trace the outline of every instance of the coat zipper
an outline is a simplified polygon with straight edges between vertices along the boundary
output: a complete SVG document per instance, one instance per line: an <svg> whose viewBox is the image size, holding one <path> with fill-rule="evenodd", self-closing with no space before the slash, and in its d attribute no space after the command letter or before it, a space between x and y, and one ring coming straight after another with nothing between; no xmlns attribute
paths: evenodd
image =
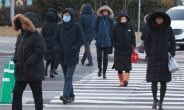
<svg viewBox="0 0 184 110"><path fill-rule="evenodd" d="M20 44L17 50L18 59L19 61L19 51L18 51L20 47L25 36L27 32L27 29L25 33L22 37L22 33L21 35L21 39ZM24 46L23 47L24 49ZM24 50L23 49L23 51L24 51Z"/></svg>

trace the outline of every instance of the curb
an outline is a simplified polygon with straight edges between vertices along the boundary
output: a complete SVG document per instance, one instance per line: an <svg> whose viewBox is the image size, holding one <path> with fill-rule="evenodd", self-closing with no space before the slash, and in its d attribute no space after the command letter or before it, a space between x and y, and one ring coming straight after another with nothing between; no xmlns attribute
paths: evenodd
<svg viewBox="0 0 184 110"><path fill-rule="evenodd" d="M15 54L13 53L4 53L0 52L0 56L13 56Z"/></svg>

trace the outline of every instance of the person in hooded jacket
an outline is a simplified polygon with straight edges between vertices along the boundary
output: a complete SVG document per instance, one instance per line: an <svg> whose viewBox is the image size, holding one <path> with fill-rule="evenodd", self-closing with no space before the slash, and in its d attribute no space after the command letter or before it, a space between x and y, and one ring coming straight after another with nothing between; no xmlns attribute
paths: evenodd
<svg viewBox="0 0 184 110"><path fill-rule="evenodd" d="M145 48L146 55L148 56L147 68L147 72L146 77L147 82L151 82L151 88L153 96L153 103L152 107L153 109L157 109L157 105L159 106L159 110L163 110L163 102L166 91L167 83L171 81L171 73L168 68L169 57L168 54L169 52L174 58L176 49L176 44L174 34L171 27L170 28L171 21L170 17L164 11L160 9L157 9L156 11L149 15L147 23L148 27L148 29L144 40ZM159 81L161 86L160 89L160 100L157 99L157 87Z"/></svg>
<svg viewBox="0 0 184 110"><path fill-rule="evenodd" d="M63 94L64 95L60 96L60 100L65 104L73 102L75 97L72 84L73 76L77 63L78 65L79 58L79 54L81 46L84 44L84 36L83 31L80 25L75 23L74 22L74 13L72 8L67 8L62 12L63 23L58 25L58 28L55 33L54 38L54 43L57 54L58 52L60 62L64 75L65 81L63 90Z"/></svg>
<svg viewBox="0 0 184 110"><path fill-rule="evenodd" d="M46 45L46 49L47 49L45 54L44 57L45 61L46 59L45 75L46 76L48 75L47 70L49 65L51 64L50 73L50 78L54 78L55 76L56 70L57 69L53 67L55 67L55 62L57 59L56 53L53 41L53 37L58 24L58 18L57 11L53 9L49 9L46 16L47 20L44 24L42 28L42 34L45 39Z"/></svg>
<svg viewBox="0 0 184 110"><path fill-rule="evenodd" d="M106 72L108 64L108 54L110 50L111 45L110 36L112 29L114 26L114 18L113 20L114 15L112 10L109 6L105 5L104 5L100 7L97 12L97 17L96 17L93 19L92 28L94 35L93 34L95 41L96 39L96 43L95 43L97 51L97 55L98 69L99 69L97 74L99 78L100 76L101 78L102 70L103 72L103 79L106 79ZM103 71L102 69L102 60L103 58ZM103 53L103 57L102 58L102 53Z"/></svg>
<svg viewBox="0 0 184 110"><path fill-rule="evenodd" d="M112 44L115 49L114 56L114 63L113 68L118 71L118 77L120 82L120 86L127 86L128 84L129 79L130 75L130 70L132 70L131 60L132 46L134 47L136 46L135 37L135 32L133 26L129 24L130 20L130 17L124 12L120 12L116 20L117 25L115 25L112 31L111 36L111 40ZM125 71L125 73L122 72Z"/></svg>
<svg viewBox="0 0 184 110"><path fill-rule="evenodd" d="M20 14L18 14L13 18L12 23L13 28L17 31L21 30L21 32L18 36L15 47L14 59L13 60L15 64L15 69L14 73L15 79L15 85L13 91L13 93L12 110L22 110L22 96L23 92L25 89L27 84L29 84L33 94L35 105L35 109L38 110L43 110L43 106L42 87L42 80L44 80L44 66L43 57L46 50L46 47L45 42L43 37L35 28L38 21L36 14L32 12L26 12L24 15Z"/></svg>
<svg viewBox="0 0 184 110"><path fill-rule="evenodd" d="M93 32L91 28L93 19L95 18L95 15L93 14L93 10L91 5L89 4L85 4L84 8L83 6L82 14L80 16L79 23L81 26L83 30L85 38L85 42L84 44L85 50L83 56L81 60L82 65L83 65L86 59L87 57L89 62L86 64L86 66L92 66L93 64L92 57L90 49L90 45L92 40L93 40Z"/></svg>
<svg viewBox="0 0 184 110"><path fill-rule="evenodd" d="M144 24L145 22L144 27L142 31L141 40L144 41L146 33L148 26L147 25L148 13L144 18Z"/></svg>

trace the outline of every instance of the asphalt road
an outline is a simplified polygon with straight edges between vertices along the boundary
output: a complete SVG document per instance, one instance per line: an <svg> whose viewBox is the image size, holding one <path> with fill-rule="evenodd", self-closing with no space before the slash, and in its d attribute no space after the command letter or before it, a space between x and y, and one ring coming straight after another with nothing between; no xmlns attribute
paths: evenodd
<svg viewBox="0 0 184 110"><path fill-rule="evenodd" d="M58 74L55 78L51 78L47 77L46 78L43 82L43 90L44 106L44 110L98 110L110 110L115 109L120 110L150 110L151 106L146 105L141 108L140 106L136 106L129 104L125 104L123 102L125 101L118 101L122 99L124 98L119 96L119 100L114 102L107 99L105 99L109 97L111 98L117 98L115 93L113 93L108 96L109 95L103 97L97 96L90 96L90 98L94 99L98 99L99 103L97 102L93 102L93 100L88 100L84 99L90 94L95 94L96 92L100 94L101 94L101 91L106 92L111 91L116 92L119 90L118 86L114 86L109 88L109 84L110 85L117 84L116 80L114 81L117 75L109 74L112 78L112 81L109 76L107 81L105 81L108 85L103 85L101 89L96 87L101 87L100 84L103 84L104 80L100 79L96 77L97 67L96 55L94 42L92 42L92 47L91 45L93 61L94 65L89 67L80 64L80 63L77 65L73 80L74 80L73 84L75 85L77 94L79 94L79 95L78 99L72 104L65 106L63 106L63 104L59 102L53 102L59 100L55 98L58 96L62 93L63 83L64 80L61 68L59 65L58 71L59 75ZM6 38L4 37L0 37L0 86L2 77L4 64L9 62L9 57L12 56L12 52L14 49L14 45L16 38L12 38L10 37ZM23 95L23 110L34 110L34 103L31 90L30 89L28 85ZM176 59L182 67L183 64L184 66L184 55L183 57L184 51L180 50L177 46L177 50ZM0 108L3 110L11 110L11 104L0 104ZM146 60L144 60L145 55L141 54L140 53L141 58L141 62L138 63L141 65L146 65ZM109 60L110 58L109 64L112 64L113 55L110 55ZM80 59L81 59L83 51L84 51L82 46L81 50ZM178 104L182 102L183 101L174 101L172 102ZM173 108L169 109L168 107L164 110L177 110ZM137 88L132 85L132 90L137 90L135 89ZM90 82L94 80L98 80L98 82ZM83 90L87 90L87 92L79 92ZM173 98L177 98L179 96L172 96ZM139 75L134 77L139 79ZM84 94L82 93L86 94L86 96L80 95L80 94ZM136 86L141 86L142 83L141 83ZM144 71L147 67L143 67ZM134 100L130 100L130 102L134 102ZM134 71L139 71L139 67L138 69ZM87 86L91 84L94 86ZM118 103L123 103L123 105L119 104ZM109 66L109 71L111 71L110 68ZM103 89L104 86L105 89ZM180 91L180 89L177 90ZM136 101L139 102L139 100ZM182 71L183 73L183 68ZM110 81L112 82L107 82ZM92 91L94 90L95 92ZM126 91L121 91L124 92ZM181 98L183 97L182 95ZM152 97L147 97L150 98ZM111 99L114 100L116 99Z"/></svg>

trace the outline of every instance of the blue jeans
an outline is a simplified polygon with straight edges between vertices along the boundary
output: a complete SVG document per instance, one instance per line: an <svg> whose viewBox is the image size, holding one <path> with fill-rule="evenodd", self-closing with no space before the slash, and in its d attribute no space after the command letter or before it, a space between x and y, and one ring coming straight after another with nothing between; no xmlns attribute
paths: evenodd
<svg viewBox="0 0 184 110"><path fill-rule="evenodd" d="M63 95L66 99L70 98L74 98L75 96L73 90L73 85L72 85L74 70L75 72L76 65L61 65L61 66L63 70L65 80L64 84Z"/></svg>
<svg viewBox="0 0 184 110"><path fill-rule="evenodd" d="M108 55L110 47L102 47L97 45L96 47L97 49L97 54L98 68L101 69L102 69L102 58L103 60L103 74L106 74L106 72L108 64ZM103 54L103 59L102 56L102 52Z"/></svg>

